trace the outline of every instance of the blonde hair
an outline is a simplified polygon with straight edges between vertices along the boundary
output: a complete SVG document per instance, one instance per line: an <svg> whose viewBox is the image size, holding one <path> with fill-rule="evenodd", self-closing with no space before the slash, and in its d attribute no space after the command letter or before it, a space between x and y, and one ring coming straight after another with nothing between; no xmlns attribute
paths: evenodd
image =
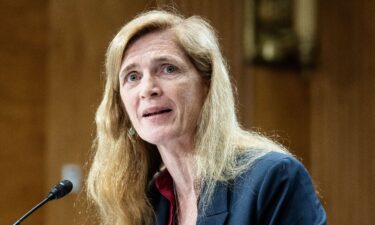
<svg viewBox="0 0 375 225"><path fill-rule="evenodd" d="M155 10L141 14L121 28L110 44L106 56L106 84L103 98L96 115L97 135L95 142L95 153L87 181L87 189L89 197L98 207L103 225L145 225L153 224L154 213L147 195L147 185L161 164L161 160L155 146L147 143L138 137L127 135L131 125L119 95L119 85L118 76L124 51L129 44L149 32L169 29L173 31L176 43L184 50L201 75L208 80L209 90L198 123L195 147L195 176L201 180L205 187L200 200L204 206L209 202L217 182L230 180L242 173L258 158L270 151L276 151L287 152L283 147L256 133L247 131L241 128L237 120L234 97L226 63L222 56L217 38L214 29L203 19L196 16L185 18L177 14L164 11Z"/></svg>

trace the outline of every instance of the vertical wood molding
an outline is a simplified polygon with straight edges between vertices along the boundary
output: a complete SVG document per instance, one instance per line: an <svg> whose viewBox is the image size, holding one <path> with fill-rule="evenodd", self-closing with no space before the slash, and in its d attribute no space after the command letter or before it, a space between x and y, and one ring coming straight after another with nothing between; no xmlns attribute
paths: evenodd
<svg viewBox="0 0 375 225"><path fill-rule="evenodd" d="M375 80L374 76L375 68L375 17L373 11L375 7L375 2L362 0L351 0L343 2L337 1L320 1L321 65L312 82L311 94L312 98L312 130L311 135L312 149L311 153L313 168L313 175L316 179L328 212L329 225L347 225L354 224L369 225L375 222L375 198L374 194L375 186L375 154L373 148L375 144Z"/></svg>
<svg viewBox="0 0 375 225"><path fill-rule="evenodd" d="M252 93L253 97L253 101L248 106L253 112L253 116L251 126L272 137L284 145L303 162L306 167L310 169L310 101L309 90L310 86L308 77L302 76L301 72L290 70L279 70L270 68L260 67L255 65L248 69L246 75L252 80L251 87L243 90Z"/></svg>
<svg viewBox="0 0 375 225"><path fill-rule="evenodd" d="M0 176L2 180L0 187L0 218L1 224L12 224L35 204L44 197L43 189L44 177L44 120L45 70L47 26L47 2L42 0L34 1L0 1L0 116ZM27 222L31 225L42 224L44 213L41 209L38 216L30 217Z"/></svg>

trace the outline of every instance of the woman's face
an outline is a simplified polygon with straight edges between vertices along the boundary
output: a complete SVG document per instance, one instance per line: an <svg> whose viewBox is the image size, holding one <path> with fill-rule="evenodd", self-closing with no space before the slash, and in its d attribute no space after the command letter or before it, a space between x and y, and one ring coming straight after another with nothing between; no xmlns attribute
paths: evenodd
<svg viewBox="0 0 375 225"><path fill-rule="evenodd" d="M197 123L207 91L207 86L198 72L186 55L176 44L173 40L173 33L169 31L151 32L137 40L129 46L124 55L119 76L121 98L134 128L142 139L150 143L160 146L167 145L176 141L189 142L192 144L197 127Z"/></svg>

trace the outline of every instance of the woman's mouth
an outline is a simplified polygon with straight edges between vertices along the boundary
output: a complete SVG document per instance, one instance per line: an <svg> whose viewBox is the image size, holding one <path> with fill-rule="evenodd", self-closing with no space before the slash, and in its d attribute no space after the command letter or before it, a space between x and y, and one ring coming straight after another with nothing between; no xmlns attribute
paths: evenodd
<svg viewBox="0 0 375 225"><path fill-rule="evenodd" d="M169 109L163 109L161 110L157 110L145 111L147 112L143 113L143 117L149 117L162 114L171 112L173 110Z"/></svg>

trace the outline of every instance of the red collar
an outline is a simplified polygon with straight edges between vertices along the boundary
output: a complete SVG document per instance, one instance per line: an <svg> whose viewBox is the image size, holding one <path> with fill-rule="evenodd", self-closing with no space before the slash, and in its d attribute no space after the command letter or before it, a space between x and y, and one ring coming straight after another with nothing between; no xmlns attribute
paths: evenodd
<svg viewBox="0 0 375 225"><path fill-rule="evenodd" d="M169 212L169 223L167 224L172 225L173 223L173 216L175 208L175 200L173 179L170 174L167 170L163 170L165 171L160 172L160 174L155 180L155 185L158 190L162 196L166 198L169 202L170 203Z"/></svg>

